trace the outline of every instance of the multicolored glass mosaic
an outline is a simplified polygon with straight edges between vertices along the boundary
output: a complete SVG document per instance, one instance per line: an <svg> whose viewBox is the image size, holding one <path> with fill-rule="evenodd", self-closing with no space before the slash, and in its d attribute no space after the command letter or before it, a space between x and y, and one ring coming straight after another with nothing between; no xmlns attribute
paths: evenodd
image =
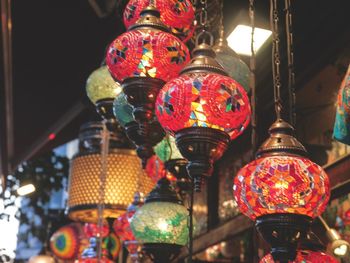
<svg viewBox="0 0 350 263"><path fill-rule="evenodd" d="M350 64L347 71L347 72L343 80L338 93L336 113L335 122L333 132L333 137L337 140L345 144L350 145Z"/></svg>
<svg viewBox="0 0 350 263"><path fill-rule="evenodd" d="M79 255L80 241L81 227L79 223L73 223L68 225L64 226L59 229L51 236L50 241L50 250L55 257L62 260L73 260Z"/></svg>
<svg viewBox="0 0 350 263"><path fill-rule="evenodd" d="M148 159L145 171L148 176L153 182L157 183L159 179L163 178L168 175L167 174L164 164L157 155L153 155L152 157Z"/></svg>
<svg viewBox="0 0 350 263"><path fill-rule="evenodd" d="M161 16L160 18L163 23L170 28L171 32L181 39L181 40L186 41L192 37L194 31L194 27L195 11L193 6L190 0L165 0L161 1L155 1L155 6L160 12ZM140 17L140 12L150 4L150 0L130 0L125 9L123 14L124 24L127 29L132 25L136 23L136 22Z"/></svg>
<svg viewBox="0 0 350 263"><path fill-rule="evenodd" d="M302 250L297 252L297 256L295 260L293 261L287 261L290 263L338 263L338 260L337 260L333 257L323 252L319 251ZM271 253L262 258L259 263L278 263L273 260Z"/></svg>
<svg viewBox="0 0 350 263"><path fill-rule="evenodd" d="M165 202L151 202L143 205L135 214L132 218L130 223L132 231L139 242L146 243L161 243L182 245L183 246L187 244L188 240L188 210L183 206L175 203Z"/></svg>
<svg viewBox="0 0 350 263"><path fill-rule="evenodd" d="M107 66L102 66L96 70L92 72L92 73L87 80L86 85L86 89L87 95L93 104L100 100L105 99L114 99L122 90L122 89L119 83L114 81L109 72Z"/></svg>
<svg viewBox="0 0 350 263"><path fill-rule="evenodd" d="M129 77L148 77L161 79L167 81L177 76L179 72L188 62L190 58L188 48L178 38L171 34L155 29L151 30L137 29L125 33L116 38L111 44L108 49L106 57L106 63L111 74L116 80L121 81Z"/></svg>
<svg viewBox="0 0 350 263"><path fill-rule="evenodd" d="M328 176L320 166L306 158L291 156L270 156L257 159L246 165L239 171L234 180L234 196L239 208L242 212L253 220L257 217L268 214L281 213L290 213L304 215L314 218L320 215L325 209L330 196L330 189Z"/></svg>
<svg viewBox="0 0 350 263"><path fill-rule="evenodd" d="M172 136L166 136L162 141L157 144L154 148L155 153L163 163L169 160L178 159L183 159L183 158L176 145L175 138Z"/></svg>
<svg viewBox="0 0 350 263"><path fill-rule="evenodd" d="M177 78L170 81L163 87L158 96L156 104L156 113L159 121L165 130L173 135L179 130L190 127L207 127L220 130L229 134L232 140L240 135L249 124L251 112L248 96L242 86L231 78L222 75L210 73L191 73L189 74L184 74Z"/></svg>
<svg viewBox="0 0 350 263"><path fill-rule="evenodd" d="M126 124L131 122L134 121L133 116L133 109L131 105L129 104L125 95L122 91L116 98L114 101L113 108L114 115L116 118L119 124L123 127L125 127Z"/></svg>

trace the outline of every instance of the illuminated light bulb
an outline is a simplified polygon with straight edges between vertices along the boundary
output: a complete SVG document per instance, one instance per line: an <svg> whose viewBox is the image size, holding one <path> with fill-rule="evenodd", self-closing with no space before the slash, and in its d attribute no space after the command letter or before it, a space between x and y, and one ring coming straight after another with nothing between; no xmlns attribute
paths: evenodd
<svg viewBox="0 0 350 263"><path fill-rule="evenodd" d="M17 189L17 193L19 196L23 196L28 195L32 193L36 190L35 186L33 184L29 183L30 184L26 184L21 186Z"/></svg>

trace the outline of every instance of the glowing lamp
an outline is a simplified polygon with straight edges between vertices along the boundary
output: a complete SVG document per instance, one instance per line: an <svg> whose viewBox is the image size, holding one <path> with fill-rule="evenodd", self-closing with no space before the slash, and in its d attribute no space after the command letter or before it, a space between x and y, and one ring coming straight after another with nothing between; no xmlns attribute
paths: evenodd
<svg viewBox="0 0 350 263"><path fill-rule="evenodd" d="M183 157L189 161L187 167L190 177L194 178L195 190L200 191L203 176L210 176L213 168L213 162L221 157L223 153L227 148L230 139L234 139L242 133L249 123L250 119L250 108L248 96L242 86L237 82L229 77L220 64L215 59L215 52L211 49L209 45L203 43L196 48L193 53L193 58L189 64L182 70L180 76L168 82L159 93L156 104L156 115L163 128L176 137L176 144Z"/></svg>
<svg viewBox="0 0 350 263"><path fill-rule="evenodd" d="M274 260L271 254L266 255L263 259L260 260L260 263L311 263L322 263L320 262L329 263L338 263L338 261L333 257L325 253L320 251L300 250L297 253L296 259L292 261L287 260L277 261Z"/></svg>
<svg viewBox="0 0 350 263"><path fill-rule="evenodd" d="M295 260L297 244L304 238L309 230L312 220L323 212L329 199L330 192L328 176L321 167L306 158L306 151L302 144L293 136L294 128L282 120L278 120L269 128L270 136L262 145L257 153L257 159L248 164L240 170L234 180L234 197L241 211L253 220L258 230L264 238L272 247L271 254L275 260Z"/></svg>
<svg viewBox="0 0 350 263"><path fill-rule="evenodd" d="M101 135L102 125L99 123L89 123L81 127L79 147L80 151L73 159L71 164L68 193L68 215L73 220L85 222L97 223L98 207L100 196L99 192L101 171ZM142 187L141 191L148 193L152 188L154 184L142 170L135 152L130 149L120 149L117 135L111 132L110 137L110 146L107 161L107 173L103 201L104 207L103 218L116 218L126 211L127 206L132 202L134 193L138 190L138 181L142 181Z"/></svg>
<svg viewBox="0 0 350 263"><path fill-rule="evenodd" d="M251 40L252 36L251 35L252 29L250 26L242 25L238 25L231 33L227 38L228 43L229 47L233 49L236 53L247 56L251 56ZM254 32L253 41L254 39L254 52L257 53L263 45L268 39L272 35L272 31L261 28L255 27Z"/></svg>
<svg viewBox="0 0 350 263"><path fill-rule="evenodd" d="M115 98L122 90L121 85L117 82L114 81L109 72L107 66L102 66L91 73L87 80L86 85L86 89L87 95L92 103L96 106L97 111L101 117L109 121L110 122L114 123L113 109L112 105Z"/></svg>
<svg viewBox="0 0 350 263"><path fill-rule="evenodd" d="M131 220L130 226L137 240L143 244L143 249L156 263L165 262L170 262L179 252L182 246L186 245L188 238L188 212L172 187L169 180L163 178L158 181L157 185L146 198L145 203L142 207L137 210Z"/></svg>
<svg viewBox="0 0 350 263"><path fill-rule="evenodd" d="M28 262L29 263L55 263L55 261L53 257L49 255L38 255L31 257Z"/></svg>
<svg viewBox="0 0 350 263"><path fill-rule="evenodd" d="M250 73L250 69L229 46L227 41L224 37L224 31L221 27L220 35L213 48L216 54L216 59L223 67L230 77L238 82L244 88L246 92L250 91L249 81Z"/></svg>
<svg viewBox="0 0 350 263"><path fill-rule="evenodd" d="M106 57L106 62L112 76L117 80L121 81L124 93L126 94L128 102L133 106L133 114L135 121L140 124L140 134L142 134L146 142L149 137L150 131L149 123L154 121L154 104L159 91L166 81L177 76L182 67L188 62L190 57L188 49L177 37L167 32L167 27L161 22L159 11L152 6L149 6L141 11L141 17L136 23L129 27L128 31L113 41L108 50ZM153 146L158 142L148 142Z"/></svg>
<svg viewBox="0 0 350 263"><path fill-rule="evenodd" d="M160 13L160 18L163 23L170 28L171 32L182 40L186 41L191 38L194 30L194 26L195 12L194 8L190 0L167 0L163 1L156 1L155 4ZM141 11L149 5L151 1L149 0L131 0L127 5L124 12L123 17L125 27L128 28L131 26L139 19Z"/></svg>
<svg viewBox="0 0 350 263"><path fill-rule="evenodd" d="M348 257L350 253L350 247L349 242L345 241L347 240L342 239L338 232L334 229L330 228L332 229L328 229L326 233L328 238L330 241L328 248L328 251L334 255L335 256L342 258Z"/></svg>
<svg viewBox="0 0 350 263"><path fill-rule="evenodd" d="M153 121L148 124L149 129L147 138L146 135L141 133L140 125L134 121L133 114L133 108L128 102L124 93L122 91L115 99L113 108L114 114L118 122L125 130L126 134L131 141L136 145L136 149L137 155L141 158L144 168L147 161L154 153L152 145L160 141L164 136L164 132L162 128L156 120Z"/></svg>
<svg viewBox="0 0 350 263"><path fill-rule="evenodd" d="M35 186L31 183L22 183L21 185L16 191L19 196L24 196L28 195L32 193L36 190Z"/></svg>

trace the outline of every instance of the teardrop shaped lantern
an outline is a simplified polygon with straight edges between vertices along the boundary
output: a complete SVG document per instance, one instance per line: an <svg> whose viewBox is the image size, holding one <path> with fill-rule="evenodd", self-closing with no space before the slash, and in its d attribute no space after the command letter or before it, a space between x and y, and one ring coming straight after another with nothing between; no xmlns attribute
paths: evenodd
<svg viewBox="0 0 350 263"><path fill-rule="evenodd" d="M160 1L155 1L155 7L159 10L160 14L160 19L164 24L170 28L171 32L185 42L192 37L194 31L194 27L195 11L193 6L190 0L164 0ZM128 2L128 3L124 11L123 18L124 24L127 29L138 20L143 9L150 5L151 0L132 0Z"/></svg>
<svg viewBox="0 0 350 263"><path fill-rule="evenodd" d="M330 192L328 176L321 167L314 163L306 157L307 153L303 145L293 135L294 131L293 127L283 120L279 119L269 128L270 136L262 145L257 153L257 158L239 171L234 180L234 197L242 213L254 220L256 227L263 237L272 246L271 253L276 261L294 260L296 256L296 249L298 244L306 235L314 218L320 215L325 209L330 196Z"/></svg>
<svg viewBox="0 0 350 263"><path fill-rule="evenodd" d="M156 113L159 121L164 129L175 136L177 145L181 153L189 162L187 166L188 172L190 177L194 178L195 190L200 191L202 181L202 177L210 176L213 168L213 162L221 157L227 147L230 140L235 138L241 134L248 125L250 120L250 106L248 97L243 87L237 82L229 77L220 64L215 59L215 53L208 44L203 43L196 47L193 53L193 58L189 64L182 70L180 76L168 82L159 93L156 104Z"/></svg>
<svg viewBox="0 0 350 263"><path fill-rule="evenodd" d="M153 6L147 6L141 13L140 19L134 24L129 27L127 32L121 35L114 40L109 47L106 57L106 63L113 78L122 83L123 90L127 97L128 102L133 106L133 115L135 120L140 126L141 131L139 133L147 143L153 146L162 139L156 142L149 141L151 129L149 123L154 122L154 111L155 101L158 94L163 85L172 78L177 76L180 70L186 65L190 58L188 48L176 37L168 32L167 27L161 22L159 11ZM161 128L158 132L162 134Z"/></svg>

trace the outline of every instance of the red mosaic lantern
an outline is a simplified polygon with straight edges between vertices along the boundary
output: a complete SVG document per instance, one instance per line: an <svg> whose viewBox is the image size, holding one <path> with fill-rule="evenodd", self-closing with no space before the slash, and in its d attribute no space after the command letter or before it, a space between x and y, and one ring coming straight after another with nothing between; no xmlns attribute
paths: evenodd
<svg viewBox="0 0 350 263"><path fill-rule="evenodd" d="M149 124L154 120L154 107L156 98L163 85L172 78L176 77L185 64L186 65L190 58L188 48L176 37L168 32L167 27L161 22L159 11L153 6L149 6L141 12L141 18L133 25L129 27L128 31L115 39L111 44L108 49L106 57L106 63L113 78L121 83L128 102L133 106L133 116L135 120L140 126L140 133L146 141L150 138L151 128ZM159 141L150 141L149 144L154 147L164 136L160 136ZM162 134L163 130L159 126L159 134ZM150 157L148 152L144 158L145 159Z"/></svg>
<svg viewBox="0 0 350 263"><path fill-rule="evenodd" d="M193 6L190 0L163 0L161 1L155 1L155 7L159 10L161 15L160 18L163 23L170 28L171 32L182 40L186 41L193 36L194 28L195 11ZM149 0L130 0L125 9L123 16L124 24L127 29L132 25L139 19L141 11L149 5L151 1Z"/></svg>
<svg viewBox="0 0 350 263"><path fill-rule="evenodd" d="M333 257L325 253L318 251L302 250L298 252L295 260L291 261L287 261L285 262L292 263L338 263L338 261ZM260 260L260 263L278 263L273 258L271 254L269 254Z"/></svg>
<svg viewBox="0 0 350 263"><path fill-rule="evenodd" d="M288 259L292 261L296 258L296 249L300 241L305 238L313 219L318 216L324 211L330 196L330 190L328 176L321 167L306 158L307 153L303 145L293 136L294 128L282 120L278 120L269 128L270 136L262 145L257 153L257 159L248 164L240 170L234 180L234 197L242 213L254 220L257 229L272 248L271 253L275 260L279 261Z"/></svg>
<svg viewBox="0 0 350 263"><path fill-rule="evenodd" d="M194 50L194 56L190 63L182 70L181 76L168 82L159 93L156 104L156 114L160 123L165 130L176 136L176 143L182 155L189 161L188 168L189 174L195 181L195 187L196 191L200 191L201 180L202 176L210 176L212 169L213 162L222 156L230 140L235 138L240 135L249 124L251 111L248 97L242 86L234 80L228 77L226 72L215 60L215 54L211 48L206 44L202 44Z"/></svg>

